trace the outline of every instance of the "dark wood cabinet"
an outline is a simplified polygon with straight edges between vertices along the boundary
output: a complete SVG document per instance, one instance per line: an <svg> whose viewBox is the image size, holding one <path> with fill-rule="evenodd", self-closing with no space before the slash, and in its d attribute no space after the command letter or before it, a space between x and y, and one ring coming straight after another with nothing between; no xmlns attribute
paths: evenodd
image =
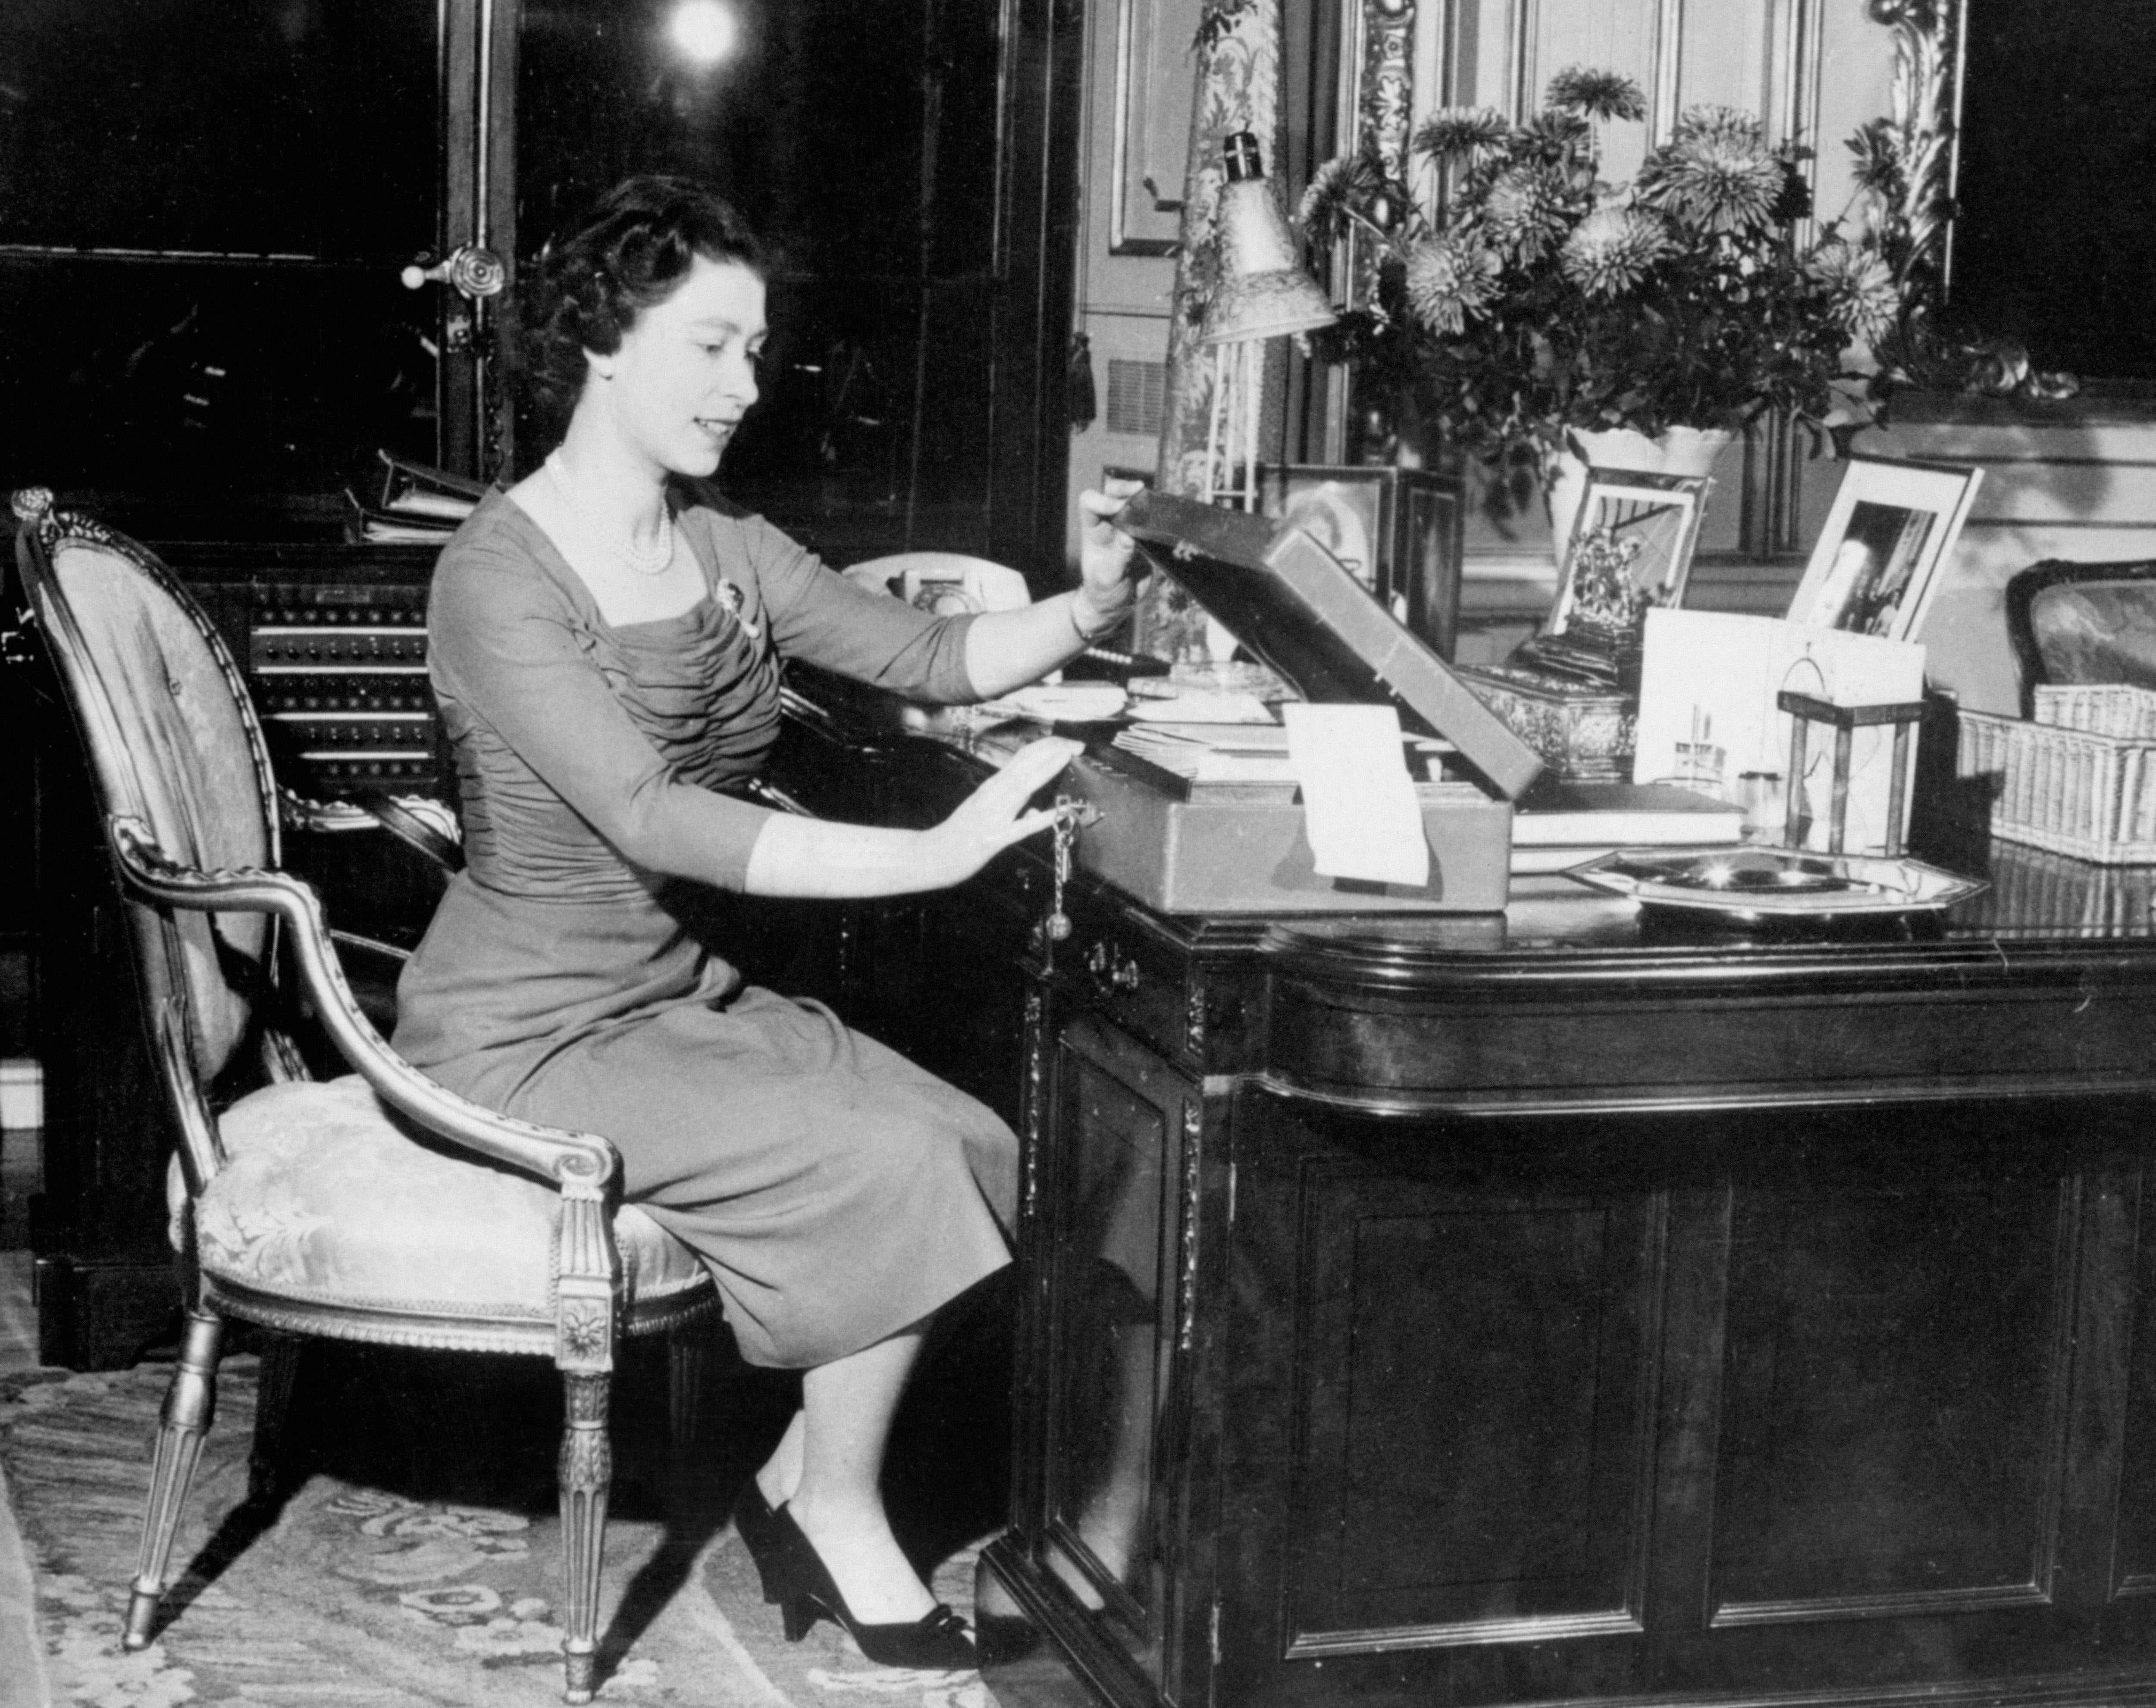
<svg viewBox="0 0 2156 1708"><path fill-rule="evenodd" d="M1188 1532L1163 1526L1157 1495L1175 1485L1191 1417L1180 1363L1187 1356L1185 1310L1196 1298L1183 1264L1197 1243L1183 1215L1199 1199L1185 1187L1204 1122L1202 1088L1160 1054L1081 1009L1039 1039L1049 1055L1041 1127L1058 1138L1034 1152L1026 1197L1027 1247L1040 1288L1028 1375L1033 1379L1021 1479L1036 1538L1035 1564L1054 1575L1075 1604L1095 1614L1149 1683L1170 1679L1189 1633L1190 1604L1178 1549Z"/></svg>

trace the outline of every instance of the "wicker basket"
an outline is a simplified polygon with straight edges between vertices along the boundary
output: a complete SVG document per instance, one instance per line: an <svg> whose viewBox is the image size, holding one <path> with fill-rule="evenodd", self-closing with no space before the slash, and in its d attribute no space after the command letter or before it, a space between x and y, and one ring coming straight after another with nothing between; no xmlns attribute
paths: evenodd
<svg viewBox="0 0 2156 1708"><path fill-rule="evenodd" d="M2156 864L2156 734L2122 735L1964 710L1959 715L1958 776L1993 780L1989 827L1995 836L2110 865ZM2113 705L2103 709L2079 705L2064 708L2076 716L2132 716Z"/></svg>
<svg viewBox="0 0 2156 1708"><path fill-rule="evenodd" d="M2034 690L2034 718L2039 723L2105 735L2156 740L2156 691L2129 685L2041 685Z"/></svg>

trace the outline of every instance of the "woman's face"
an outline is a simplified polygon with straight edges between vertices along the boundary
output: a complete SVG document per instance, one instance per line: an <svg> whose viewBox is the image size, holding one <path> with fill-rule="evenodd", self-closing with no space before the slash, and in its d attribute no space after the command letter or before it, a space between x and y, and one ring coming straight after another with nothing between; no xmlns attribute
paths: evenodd
<svg viewBox="0 0 2156 1708"><path fill-rule="evenodd" d="M671 295L639 314L612 356L586 352L591 367L586 401L595 401L629 450L649 464L654 472L702 477L712 474L743 415L757 398L756 364L767 335L765 285L757 274L737 262L715 262L699 255Z"/></svg>

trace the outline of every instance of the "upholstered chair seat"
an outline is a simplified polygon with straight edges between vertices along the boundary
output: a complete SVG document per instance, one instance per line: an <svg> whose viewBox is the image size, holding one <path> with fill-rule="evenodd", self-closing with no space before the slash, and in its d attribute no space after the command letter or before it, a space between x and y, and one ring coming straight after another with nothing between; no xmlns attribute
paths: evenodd
<svg viewBox="0 0 2156 1708"><path fill-rule="evenodd" d="M391 1115L364 1080L355 1074L325 1083L295 1080L253 1091L220 1117L227 1161L192 1206L195 1259L218 1285L286 1301L290 1326L302 1327L305 1309L352 1308L408 1320L406 1335L385 1322L368 1338L439 1345L446 1329L463 1347L498 1334L503 1349L552 1350L557 1313L551 1261L562 1205L560 1192L523 1173L479 1162L427 1142L423 1132ZM623 1206L613 1217L624 1309L635 1326L685 1305L701 1308L708 1281L700 1260L636 1206ZM190 1206L178 1160L167 1177L177 1247ZM273 1305L257 1303L256 1319L279 1314Z"/></svg>

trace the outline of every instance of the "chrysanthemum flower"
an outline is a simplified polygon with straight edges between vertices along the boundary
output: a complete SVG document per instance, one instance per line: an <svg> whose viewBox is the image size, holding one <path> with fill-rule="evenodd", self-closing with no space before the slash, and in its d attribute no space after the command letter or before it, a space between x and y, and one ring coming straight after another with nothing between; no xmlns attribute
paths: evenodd
<svg viewBox="0 0 2156 1708"><path fill-rule="evenodd" d="M1604 121L1616 120L1640 121L1647 115L1645 94L1633 80L1607 70L1574 66L1558 72L1548 85L1545 96L1545 105L1572 111L1589 119Z"/></svg>
<svg viewBox="0 0 2156 1708"><path fill-rule="evenodd" d="M1546 167L1523 164L1506 168L1492 182L1481 210L1483 226L1496 245L1527 262L1538 259L1562 240L1566 232L1563 187Z"/></svg>
<svg viewBox="0 0 2156 1708"><path fill-rule="evenodd" d="M1471 238L1439 236L1424 239L1410 250L1404 263L1404 285L1410 311L1431 331L1445 336L1462 332L1466 314L1482 310L1495 296L1502 260L1486 245Z"/></svg>
<svg viewBox="0 0 2156 1708"><path fill-rule="evenodd" d="M1653 213L1631 208L1597 208L1573 231L1562 247L1558 260L1565 275L1591 297L1613 299L1637 285L1654 263L1667 251L1671 239L1665 224Z"/></svg>
<svg viewBox="0 0 2156 1708"><path fill-rule="evenodd" d="M1522 122L1512 140L1513 159L1537 159L1553 163L1571 161L1586 155L1593 138L1588 121L1575 111L1547 108Z"/></svg>
<svg viewBox="0 0 2156 1708"><path fill-rule="evenodd" d="M1753 125L1748 134L1740 127L1704 126L1679 136L1651 158L1640 174L1641 193L1651 204L1666 209L1688 224L1712 233L1757 230L1769 222L1784 187L1783 165L1763 148Z"/></svg>
<svg viewBox="0 0 2156 1708"><path fill-rule="evenodd" d="M1502 145L1512 130L1505 115L1493 108L1447 107L1433 111L1415 130L1410 145L1414 152L1440 164L1456 158L1469 159Z"/></svg>
<svg viewBox="0 0 2156 1708"><path fill-rule="evenodd" d="M1680 144L1697 139L1713 139L1739 147L1764 152L1765 145L1763 125L1757 116L1725 105L1702 105L1686 108L1680 115L1674 127L1672 141Z"/></svg>
<svg viewBox="0 0 2156 1708"><path fill-rule="evenodd" d="M1899 293L1884 259L1875 250L1838 240L1823 245L1808 264L1808 271L1828 292L1835 320L1854 337L1870 344L1890 331L1901 306Z"/></svg>
<svg viewBox="0 0 2156 1708"><path fill-rule="evenodd" d="M1355 225L1354 212L1367 208L1384 188L1385 176L1381 163L1366 150L1327 161L1315 172L1297 206L1296 223L1313 242L1327 247L1346 235Z"/></svg>
<svg viewBox="0 0 2156 1708"><path fill-rule="evenodd" d="M1888 120L1879 117L1862 126L1848 141L1856 186L1860 192L1876 197L1891 206L1898 204L1903 197L1905 178L1898 141Z"/></svg>

